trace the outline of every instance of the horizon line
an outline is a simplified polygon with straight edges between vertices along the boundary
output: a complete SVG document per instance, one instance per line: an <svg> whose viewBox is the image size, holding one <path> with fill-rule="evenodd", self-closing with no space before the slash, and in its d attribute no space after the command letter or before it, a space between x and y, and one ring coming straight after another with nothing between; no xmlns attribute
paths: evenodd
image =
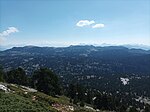
<svg viewBox="0 0 150 112"><path fill-rule="evenodd" d="M119 45L115 44L111 44L104 43L100 44L77 44L63 45L55 46L57 45L38 45L30 44L24 45L26 44L22 44L18 45L20 44L16 45L0 45L0 51L3 51L8 49L12 49L14 47L50 47L59 48L64 47L79 46L88 46L101 47L105 47L116 46L120 46L128 48L133 48L137 49L150 50L150 45L140 44L117 44Z"/></svg>

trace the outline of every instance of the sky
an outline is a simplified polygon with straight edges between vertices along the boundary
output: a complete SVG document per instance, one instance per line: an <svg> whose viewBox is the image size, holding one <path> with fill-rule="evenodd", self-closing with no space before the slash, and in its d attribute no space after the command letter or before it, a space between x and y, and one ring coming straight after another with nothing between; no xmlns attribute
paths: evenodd
<svg viewBox="0 0 150 112"><path fill-rule="evenodd" d="M28 45L51 46L64 46L82 44L86 44L99 45L104 43L109 44L121 45L122 44L137 44L150 45L150 0L0 0L0 46L9 46Z"/></svg>

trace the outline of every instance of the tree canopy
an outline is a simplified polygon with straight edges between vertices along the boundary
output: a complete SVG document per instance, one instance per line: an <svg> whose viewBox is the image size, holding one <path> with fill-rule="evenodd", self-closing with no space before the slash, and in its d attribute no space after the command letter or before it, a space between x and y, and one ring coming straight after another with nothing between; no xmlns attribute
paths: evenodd
<svg viewBox="0 0 150 112"><path fill-rule="evenodd" d="M2 81L3 83L4 79L4 73L2 67L0 65L0 83Z"/></svg>
<svg viewBox="0 0 150 112"><path fill-rule="evenodd" d="M24 70L25 69L18 67L20 68L9 70L11 71L7 72L6 79L7 82L12 83L18 84L21 85L27 85L28 81L28 78Z"/></svg>
<svg viewBox="0 0 150 112"><path fill-rule="evenodd" d="M34 88L36 88L36 89L49 95L52 95L53 96L57 94L60 94L60 90L59 81L57 75L56 75L50 70L46 68L40 68L39 70L35 71L32 77L33 85L34 83Z"/></svg>

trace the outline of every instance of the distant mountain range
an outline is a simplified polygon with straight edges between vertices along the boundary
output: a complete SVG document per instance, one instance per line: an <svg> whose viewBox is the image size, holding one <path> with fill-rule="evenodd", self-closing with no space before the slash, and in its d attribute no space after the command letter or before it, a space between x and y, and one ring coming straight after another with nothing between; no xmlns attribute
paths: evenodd
<svg viewBox="0 0 150 112"><path fill-rule="evenodd" d="M134 48L137 49L150 50L150 45L136 44L123 44L119 45L111 44L104 43L100 44L93 44L93 45L98 47L102 46L100 47L114 46L122 46L126 47L130 49ZM13 48L14 45L0 45L0 51L2 51ZM83 43L82 43L77 46L91 46ZM22 47L26 45L21 44L19 45L17 45L15 46ZM48 45L41 45L44 46L50 46Z"/></svg>
<svg viewBox="0 0 150 112"><path fill-rule="evenodd" d="M39 68L40 67L46 67L50 68L56 72L58 74L63 76L65 75L69 76L80 75L101 75L108 74L106 75L113 74L139 74L150 75L150 50L134 49L130 49L126 47L122 46L115 46L97 47L90 45L77 45L79 46L59 47L40 47L36 46L14 47L4 51L0 51L0 64L5 68L3 69L7 70L21 66L22 67L26 70L29 75L32 71Z"/></svg>

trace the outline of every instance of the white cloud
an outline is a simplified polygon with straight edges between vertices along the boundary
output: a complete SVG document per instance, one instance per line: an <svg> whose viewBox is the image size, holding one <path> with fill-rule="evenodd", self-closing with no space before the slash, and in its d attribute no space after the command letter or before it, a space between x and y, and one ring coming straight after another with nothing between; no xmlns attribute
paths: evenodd
<svg viewBox="0 0 150 112"><path fill-rule="evenodd" d="M90 26L92 28L101 28L105 27L105 25L101 23L95 24L94 23L96 22L93 20L89 21L91 20L81 20L75 25L79 27ZM94 24L95 25L93 25L93 24Z"/></svg>
<svg viewBox="0 0 150 112"><path fill-rule="evenodd" d="M102 24L96 24L91 27L93 28L102 28L106 25Z"/></svg>
<svg viewBox="0 0 150 112"><path fill-rule="evenodd" d="M88 26L95 23L95 21L91 20L93 21L85 20L80 20L76 25L76 26L81 27Z"/></svg>
<svg viewBox="0 0 150 112"><path fill-rule="evenodd" d="M1 33L0 32L0 37L3 37L8 36L12 33L19 32L19 30L17 28L13 27L8 27L8 29L4 31Z"/></svg>
<svg viewBox="0 0 150 112"><path fill-rule="evenodd" d="M11 33L15 33L20 31L16 28L14 27L8 27L8 29L0 33L0 43L5 40L5 38L11 34Z"/></svg>

